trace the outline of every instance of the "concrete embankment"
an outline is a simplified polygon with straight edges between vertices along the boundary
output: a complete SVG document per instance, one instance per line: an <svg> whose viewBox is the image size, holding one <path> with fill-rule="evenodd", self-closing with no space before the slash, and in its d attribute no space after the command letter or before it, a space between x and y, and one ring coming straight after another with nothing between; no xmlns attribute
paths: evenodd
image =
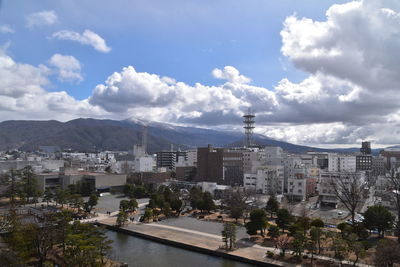
<svg viewBox="0 0 400 267"><path fill-rule="evenodd" d="M226 252L218 248L222 244L221 239L212 238L176 231L169 229L156 229L145 224L134 225L132 224L125 227L117 227L110 223L102 221L97 224L102 225L108 229L114 231L164 244L197 252L250 264L258 266L269 266L273 267L278 266L295 266L292 264L286 263L273 260L274 259L265 258L265 249L249 247L245 247L243 246L232 252Z"/></svg>

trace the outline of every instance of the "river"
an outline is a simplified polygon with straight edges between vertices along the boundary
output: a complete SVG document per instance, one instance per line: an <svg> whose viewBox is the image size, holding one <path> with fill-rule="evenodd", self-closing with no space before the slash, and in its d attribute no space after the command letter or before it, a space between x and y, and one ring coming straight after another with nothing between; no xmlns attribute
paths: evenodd
<svg viewBox="0 0 400 267"><path fill-rule="evenodd" d="M170 246L147 240L124 234L111 231L107 231L106 234L109 239L115 241L111 244L113 248L110 254L112 259L128 263L130 267L155 267L159 266L172 267L183 267L187 266L194 267L250 267L251 265L204 254Z"/></svg>

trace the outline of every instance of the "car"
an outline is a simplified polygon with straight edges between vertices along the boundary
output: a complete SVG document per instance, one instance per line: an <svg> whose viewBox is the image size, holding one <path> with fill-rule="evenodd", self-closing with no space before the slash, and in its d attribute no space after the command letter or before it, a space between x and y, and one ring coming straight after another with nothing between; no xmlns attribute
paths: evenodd
<svg viewBox="0 0 400 267"><path fill-rule="evenodd" d="M328 224L326 225L325 226L325 227L330 228L337 228L337 226L335 225Z"/></svg>

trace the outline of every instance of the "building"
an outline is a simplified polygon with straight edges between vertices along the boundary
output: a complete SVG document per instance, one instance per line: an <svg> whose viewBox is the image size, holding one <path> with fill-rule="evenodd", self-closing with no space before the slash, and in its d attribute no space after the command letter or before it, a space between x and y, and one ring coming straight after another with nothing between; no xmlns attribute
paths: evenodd
<svg viewBox="0 0 400 267"><path fill-rule="evenodd" d="M176 179L180 181L194 181L196 177L197 169L196 167L192 166L185 166L183 167L176 167L175 174L176 172Z"/></svg>
<svg viewBox="0 0 400 267"><path fill-rule="evenodd" d="M183 160L187 160L187 154L186 152L178 151L160 151L162 152L157 152L156 155L157 168L160 168L165 167L169 170L174 170L176 165L176 164L181 157L183 157Z"/></svg>
<svg viewBox="0 0 400 267"><path fill-rule="evenodd" d="M307 177L299 174L296 178L290 178L288 181L288 192L284 195L288 196L289 200L294 201L298 201L305 200L307 197Z"/></svg>
<svg viewBox="0 0 400 267"><path fill-rule="evenodd" d="M363 154L361 155L356 155L356 171L371 171L372 169L372 155Z"/></svg>
<svg viewBox="0 0 400 267"><path fill-rule="evenodd" d="M220 199L227 195L232 187L225 185L218 185L217 183L209 182L199 182L195 185L198 187L203 191L201 192L209 192L214 198L215 199Z"/></svg>
<svg viewBox="0 0 400 267"><path fill-rule="evenodd" d="M186 151L186 157L185 162L186 166L197 166L197 149L191 149Z"/></svg>
<svg viewBox="0 0 400 267"><path fill-rule="evenodd" d="M222 182L224 177L223 176L223 148L214 148L210 145L207 147L201 147L197 149L197 172L196 179L197 181L214 182Z"/></svg>
<svg viewBox="0 0 400 267"><path fill-rule="evenodd" d="M384 158L385 164L386 169L389 170L394 169L398 169L400 166L400 149L386 149L382 151L381 151L380 155Z"/></svg>
<svg viewBox="0 0 400 267"><path fill-rule="evenodd" d="M225 149L223 151L223 180L220 184L224 185L228 185L239 186L243 185L243 153L240 151L233 151Z"/></svg>
<svg viewBox="0 0 400 267"><path fill-rule="evenodd" d="M363 142L362 143L362 147L361 145L360 151L362 155L371 155L371 143L366 141L365 141Z"/></svg>
<svg viewBox="0 0 400 267"><path fill-rule="evenodd" d="M328 169L329 160L328 159L329 153L327 152L307 152L307 154L312 156L313 160L313 165L318 167L320 169L325 170L323 169Z"/></svg>
<svg viewBox="0 0 400 267"><path fill-rule="evenodd" d="M154 158L150 156L142 156L140 157L136 157L134 161L134 171L137 172L150 172L154 170Z"/></svg>
<svg viewBox="0 0 400 267"><path fill-rule="evenodd" d="M44 191L47 189L54 190L58 188L67 189L69 185L73 184L77 184L79 182L85 182L89 183L94 190L103 191L109 191L116 188L120 189L126 184L127 178L127 174L118 174L98 173L79 171L66 172L61 168L60 172L54 173L43 173L36 176L40 189Z"/></svg>
<svg viewBox="0 0 400 267"><path fill-rule="evenodd" d="M350 181L357 181L357 186L361 187L365 187L365 172L347 172L343 171L339 172L331 172L321 171L320 174L319 182L317 186L318 187L319 201L322 205L331 205L335 206L340 202L336 194L334 184L341 180L342 180L345 185L346 183L350 185Z"/></svg>
<svg viewBox="0 0 400 267"><path fill-rule="evenodd" d="M245 190L251 190L260 194L279 194L282 190L282 181L280 176L283 176L283 167L277 168L276 166L270 167L266 166L258 169L255 173L245 173L243 182Z"/></svg>
<svg viewBox="0 0 400 267"><path fill-rule="evenodd" d="M207 147L202 147L197 149L197 170L196 181L201 182L203 181L208 182L215 182L222 185L243 185L243 152L240 150L234 150L219 148L215 148L210 145Z"/></svg>
<svg viewBox="0 0 400 267"><path fill-rule="evenodd" d="M286 154L281 147L265 147L263 150L265 161L267 165L278 165L283 166L284 160L287 156Z"/></svg>
<svg viewBox="0 0 400 267"><path fill-rule="evenodd" d="M266 165L265 154L263 151L259 151L258 149L247 149L249 150L245 150L242 154L243 160L243 169L244 173L255 173L257 170L259 168Z"/></svg>
<svg viewBox="0 0 400 267"><path fill-rule="evenodd" d="M380 156L376 156L372 157L372 176L376 177L379 176L384 175L386 174L385 161L384 157Z"/></svg>
<svg viewBox="0 0 400 267"><path fill-rule="evenodd" d="M357 160L355 155L341 155L334 153L329 153L328 156L328 171L331 172L356 172L357 168L356 164Z"/></svg>
<svg viewBox="0 0 400 267"><path fill-rule="evenodd" d="M27 166L32 166L33 170L37 173L46 172L54 172L58 171L60 167L64 167L64 160L61 160L41 159L37 161L36 160L32 161L24 160L12 160L0 161L0 174L8 172L11 169L21 169Z"/></svg>

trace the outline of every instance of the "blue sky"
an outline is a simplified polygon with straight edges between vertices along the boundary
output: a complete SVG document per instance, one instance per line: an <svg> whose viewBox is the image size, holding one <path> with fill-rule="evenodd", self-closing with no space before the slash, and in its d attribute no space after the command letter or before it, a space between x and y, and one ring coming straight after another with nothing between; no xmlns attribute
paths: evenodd
<svg viewBox="0 0 400 267"><path fill-rule="evenodd" d="M280 33L285 18L295 13L300 17L307 17L320 20L324 18L327 8L334 3L346 1L311 0L301 1L288 0L284 1L241 1L195 1L179 0L165 1L161 0L129 1L122 0L110 1L68 1L3 0L0 22L15 27L15 34L0 35L0 44L9 43L8 53L17 61L37 65L47 61L55 53L71 55L78 59L82 64L83 81L79 83L60 83L54 76L49 90L64 90L77 99L87 98L97 84L102 83L113 71L120 71L124 66L132 65L136 70L172 77L177 80L192 84L199 82L203 84L214 84L215 80L210 74L213 69L231 65L238 69L245 75L252 78L253 84L270 88L284 77L289 77L295 82L305 77L304 73L292 67L289 61L280 53L281 43ZM50 39L51 33L65 29L81 32L88 28L103 37L112 49L110 53L100 53L86 46L71 42ZM58 17L58 21L51 25L39 26L31 29L26 26L28 15L45 10L54 10Z"/></svg>
<svg viewBox="0 0 400 267"><path fill-rule="evenodd" d="M257 132L273 138L300 144L326 146L353 146L366 139L381 146L400 143L400 96L398 92L400 81L400 27L400 0L356 0L352 1L310 0L269 0L192 0L151 0L139 1L125 0L105 1L83 0L2 0L0 14L0 121L15 119L43 120L52 119L63 121L81 117L119 119L144 119L175 124L234 130L241 130L242 115L249 107L256 111Z"/></svg>

